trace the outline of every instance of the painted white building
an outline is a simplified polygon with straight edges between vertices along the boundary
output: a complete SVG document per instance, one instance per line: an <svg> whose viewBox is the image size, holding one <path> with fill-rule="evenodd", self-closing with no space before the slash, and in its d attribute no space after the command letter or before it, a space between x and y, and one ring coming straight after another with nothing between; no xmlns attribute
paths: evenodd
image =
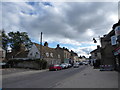
<svg viewBox="0 0 120 90"><path fill-rule="evenodd" d="M33 59L39 59L40 57L40 53L38 49L35 44L33 44L28 54L28 58Z"/></svg>

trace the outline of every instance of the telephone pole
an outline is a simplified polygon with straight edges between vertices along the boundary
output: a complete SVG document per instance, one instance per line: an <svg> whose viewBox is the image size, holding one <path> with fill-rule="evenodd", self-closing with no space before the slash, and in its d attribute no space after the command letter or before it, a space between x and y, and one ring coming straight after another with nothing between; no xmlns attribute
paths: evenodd
<svg viewBox="0 0 120 90"><path fill-rule="evenodd" d="M42 33L41 31L40 40L40 61L42 57Z"/></svg>

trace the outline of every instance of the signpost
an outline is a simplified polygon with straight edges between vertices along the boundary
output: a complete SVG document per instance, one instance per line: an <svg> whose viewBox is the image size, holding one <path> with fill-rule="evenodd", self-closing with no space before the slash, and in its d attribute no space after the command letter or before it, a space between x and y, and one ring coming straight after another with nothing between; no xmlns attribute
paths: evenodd
<svg viewBox="0 0 120 90"><path fill-rule="evenodd" d="M112 45L116 45L117 44L116 39L117 41L117 37L115 36L111 36L111 43Z"/></svg>
<svg viewBox="0 0 120 90"><path fill-rule="evenodd" d="M114 55L116 55L120 54L120 47L118 48L114 51Z"/></svg>

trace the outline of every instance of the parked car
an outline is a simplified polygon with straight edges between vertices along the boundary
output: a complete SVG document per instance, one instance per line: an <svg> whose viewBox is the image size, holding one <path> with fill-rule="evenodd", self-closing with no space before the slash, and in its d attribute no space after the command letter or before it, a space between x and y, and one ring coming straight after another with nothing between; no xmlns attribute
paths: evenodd
<svg viewBox="0 0 120 90"><path fill-rule="evenodd" d="M65 64L61 64L59 65L63 68L61 69L66 69L67 68Z"/></svg>
<svg viewBox="0 0 120 90"><path fill-rule="evenodd" d="M86 65L88 65L88 62L83 63Z"/></svg>
<svg viewBox="0 0 120 90"><path fill-rule="evenodd" d="M83 65L83 62L79 62L79 65Z"/></svg>
<svg viewBox="0 0 120 90"><path fill-rule="evenodd" d="M74 63L77 64L79 64L79 62Z"/></svg>
<svg viewBox="0 0 120 90"><path fill-rule="evenodd" d="M88 62L86 61L83 62L84 65L88 65Z"/></svg>
<svg viewBox="0 0 120 90"><path fill-rule="evenodd" d="M68 64L69 68L73 66L70 64Z"/></svg>
<svg viewBox="0 0 120 90"><path fill-rule="evenodd" d="M75 68L79 68L79 64L77 63L76 63L72 66Z"/></svg>
<svg viewBox="0 0 120 90"><path fill-rule="evenodd" d="M4 62L1 62L0 64L0 68L8 68L9 67L8 63Z"/></svg>
<svg viewBox="0 0 120 90"><path fill-rule="evenodd" d="M69 64L68 63L64 63L66 66L66 68L69 68Z"/></svg>
<svg viewBox="0 0 120 90"><path fill-rule="evenodd" d="M53 70L57 70L55 71L60 70L63 68L59 65L57 64L56 64L52 65L50 65L49 70L49 71Z"/></svg>

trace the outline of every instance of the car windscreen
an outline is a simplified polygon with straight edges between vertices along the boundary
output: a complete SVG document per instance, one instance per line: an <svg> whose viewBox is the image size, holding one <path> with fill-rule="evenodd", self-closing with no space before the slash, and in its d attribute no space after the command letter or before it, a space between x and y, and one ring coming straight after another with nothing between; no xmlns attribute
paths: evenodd
<svg viewBox="0 0 120 90"><path fill-rule="evenodd" d="M56 66L60 66L58 65L53 65Z"/></svg>

